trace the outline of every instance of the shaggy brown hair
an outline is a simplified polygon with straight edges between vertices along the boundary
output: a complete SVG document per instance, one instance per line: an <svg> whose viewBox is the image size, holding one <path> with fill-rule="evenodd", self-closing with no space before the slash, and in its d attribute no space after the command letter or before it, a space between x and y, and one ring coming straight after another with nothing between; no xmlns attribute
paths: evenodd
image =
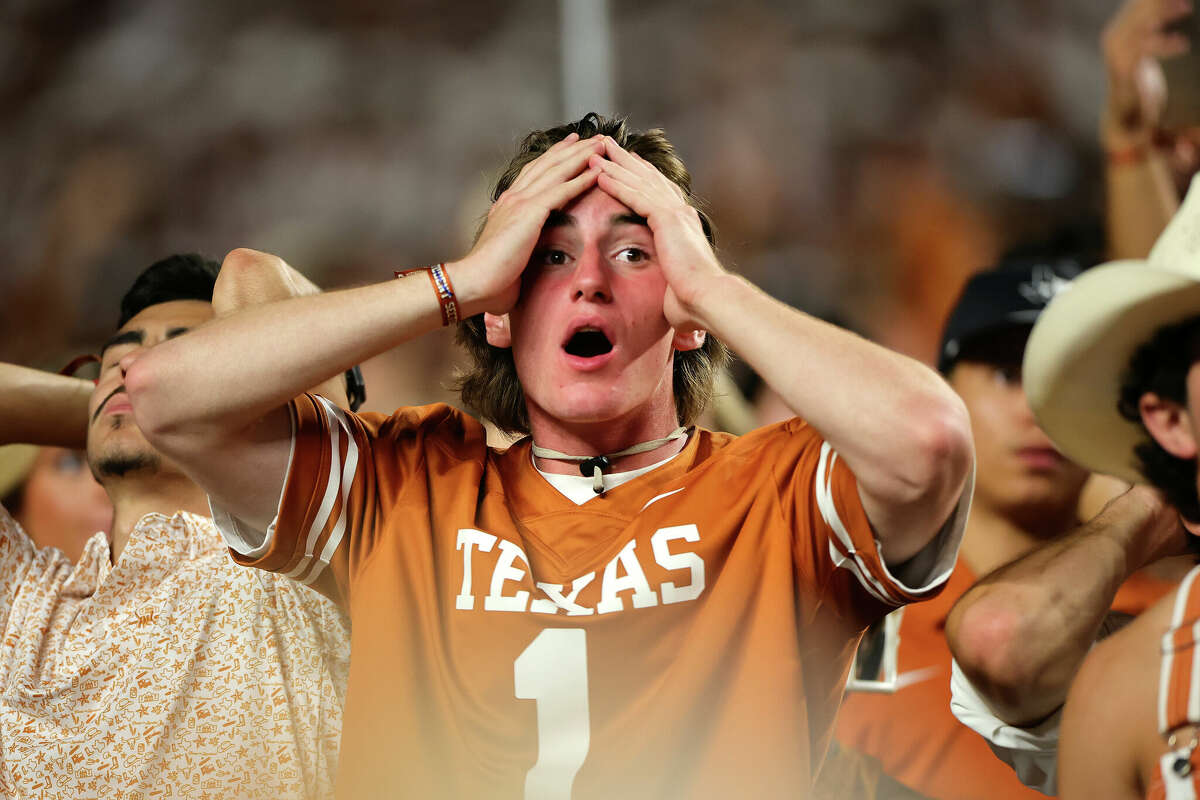
<svg viewBox="0 0 1200 800"><path fill-rule="evenodd" d="M577 122L528 134L493 190L490 198L494 203L513 183L523 167L574 131L582 138L607 134L623 148L642 157L682 189L688 203L697 210L705 236L715 246L713 226L699 199L692 192L690 175L661 129L638 132L629 130L624 119L608 119L591 112ZM472 358L473 367L458 378L458 385L464 405L509 433L529 433L529 421L523 391L517 376L511 348L497 348L487 342L481 313L460 323L457 338ZM674 356L673 391L679 424L690 425L711 399L716 372L728 362L728 349L709 332L701 348L689 351L677 351Z"/></svg>
<svg viewBox="0 0 1200 800"><path fill-rule="evenodd" d="M1141 417L1139 402L1144 394L1151 393L1184 406L1188 405L1187 377L1192 365L1200 356L1200 315L1160 329L1152 338L1137 349L1122 377L1118 409L1122 416L1142 427L1147 439L1134 448L1142 474L1165 495L1185 519L1200 524L1200 499L1197 492L1197 458L1181 459L1167 452L1148 432ZM1196 537L1188 536L1189 542L1196 542Z"/></svg>

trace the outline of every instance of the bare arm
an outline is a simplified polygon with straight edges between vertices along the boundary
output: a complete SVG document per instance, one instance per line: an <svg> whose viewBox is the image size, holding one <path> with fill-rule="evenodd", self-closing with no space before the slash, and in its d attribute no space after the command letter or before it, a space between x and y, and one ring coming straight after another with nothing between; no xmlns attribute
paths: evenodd
<svg viewBox="0 0 1200 800"><path fill-rule="evenodd" d="M87 428L87 406L94 385L89 381L57 375L30 368L8 364L0 364L0 444L21 443L80 449L86 448Z"/></svg>
<svg viewBox="0 0 1200 800"><path fill-rule="evenodd" d="M1155 138L1166 100L1164 78L1156 59L1180 54L1188 49L1187 37L1164 30L1168 24L1191 12L1186 0L1127 0L1105 28L1101 42L1107 73L1107 95L1101 121L1101 143L1106 153L1107 225L1111 259L1146 258L1157 238L1180 205L1171 168L1165 153L1156 146Z"/></svg>
<svg viewBox="0 0 1200 800"><path fill-rule="evenodd" d="M958 601L947 620L947 640L964 673L1002 721L1029 728L1059 708L1081 663L1095 642L1120 585L1135 571L1157 559L1186 552L1186 533L1175 510L1154 490L1139 486L1112 500L1097 517L1070 533L983 577Z"/></svg>
<svg viewBox="0 0 1200 800"><path fill-rule="evenodd" d="M1166 750L1157 734L1156 705L1160 660L1159 639L1169 620L1170 599L1163 601L1120 632L1098 645L1088 656L1073 683L1065 705L1059 740L1058 781L1059 796L1065 800L1138 800L1145 796L1146 782L1158 754Z"/></svg>
<svg viewBox="0 0 1200 800"><path fill-rule="evenodd" d="M695 210L687 205L677 187L646 162L606 140L608 162L594 157L593 164L602 168L600 187L646 218L654 234L656 255L669 285L663 311L677 330L700 329L714 333L750 364L782 396L792 410L814 426L854 472L865 509L889 563L900 563L918 552L941 528L960 497L972 463L973 448L967 414L959 398L938 375L924 365L778 302L747 281L724 270L704 236Z"/></svg>
<svg viewBox="0 0 1200 800"><path fill-rule="evenodd" d="M1178 208L1179 200L1166 159L1162 154L1156 152L1141 161L1128 163L1109 162L1106 167L1107 221L1110 259L1144 259Z"/></svg>
<svg viewBox="0 0 1200 800"><path fill-rule="evenodd" d="M395 281L385 284L295 298L241 310L145 351L125 368L125 383L140 428L154 446L175 459L224 509L261 530L273 519L285 476L290 445L290 425L286 401L314 386L334 384L347 368L388 346L381 343L399 317L402 330L422 332L441 322L428 288L415 281ZM275 256L239 249L226 257L221 273L287 272L290 268Z"/></svg>
<svg viewBox="0 0 1200 800"><path fill-rule="evenodd" d="M427 281L420 277L295 298L235 313L142 353L126 367L126 384L138 423L150 442L179 462L220 505L253 526L264 527L273 519L285 475L290 437L286 404L291 398L366 359L441 326L440 306ZM518 299L521 276L549 212L595 183L596 171L588 168L587 159L600 143L570 136L530 164L492 209L483 234L467 258L446 266L464 317L483 311L505 314ZM222 270L252 267L274 256L242 250L231 252Z"/></svg>
<svg viewBox="0 0 1200 800"><path fill-rule="evenodd" d="M225 317L242 310L291 298L320 294L321 290L313 282L278 257L247 251L235 251L237 256L226 259L215 283L213 294L213 309L217 317ZM335 376L308 390L314 393L321 394L339 406L346 407L348 403L345 383L341 376Z"/></svg>

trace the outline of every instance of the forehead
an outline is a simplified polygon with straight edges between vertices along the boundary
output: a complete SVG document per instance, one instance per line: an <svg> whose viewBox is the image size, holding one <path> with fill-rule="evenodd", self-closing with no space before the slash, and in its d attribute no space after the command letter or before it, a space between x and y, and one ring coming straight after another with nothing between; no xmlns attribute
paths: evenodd
<svg viewBox="0 0 1200 800"><path fill-rule="evenodd" d="M135 330L151 332L168 329L181 328L193 328L213 318L213 311L211 303L198 300L179 300L155 304L144 309L129 320L117 333Z"/></svg>
<svg viewBox="0 0 1200 800"><path fill-rule="evenodd" d="M619 225L645 225L644 221L629 208L599 188L592 188L566 205L561 211L552 212L544 228L547 231L559 228L568 228L599 225L605 227L613 227Z"/></svg>

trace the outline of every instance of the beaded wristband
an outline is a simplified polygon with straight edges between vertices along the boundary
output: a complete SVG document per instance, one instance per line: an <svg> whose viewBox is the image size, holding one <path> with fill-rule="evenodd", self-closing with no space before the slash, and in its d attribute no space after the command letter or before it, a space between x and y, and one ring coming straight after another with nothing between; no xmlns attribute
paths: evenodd
<svg viewBox="0 0 1200 800"><path fill-rule="evenodd" d="M423 272L427 274L439 301L443 326L455 325L459 320L459 316L456 296L448 275L445 272L443 262L431 267L401 271L395 271L395 278L402 278L418 272Z"/></svg>

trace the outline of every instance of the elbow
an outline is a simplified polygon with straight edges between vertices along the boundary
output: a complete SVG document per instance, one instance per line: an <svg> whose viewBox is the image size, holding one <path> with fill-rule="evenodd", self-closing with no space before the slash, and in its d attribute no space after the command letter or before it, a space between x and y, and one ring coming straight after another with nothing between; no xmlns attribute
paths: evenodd
<svg viewBox="0 0 1200 800"><path fill-rule="evenodd" d="M970 591L953 609L947 621L946 636L953 656L969 680L987 699L1001 718L1013 720L1025 716L1024 702L1038 686L1040 675L1033 661L1028 657L1030 645L1024 633L1023 619L1011 604L998 601L985 592L980 596Z"/></svg>
<svg viewBox="0 0 1200 800"><path fill-rule="evenodd" d="M287 269L282 259L271 254L246 248L238 248L229 252L224 259L213 289L214 312L218 317L252 305L257 305L272 299L280 299L270 295L279 295L279 291L271 292L273 288L287 284Z"/></svg>
<svg viewBox="0 0 1200 800"><path fill-rule="evenodd" d="M895 459L895 464L903 472L896 477L900 504L934 503L948 511L960 496L974 463L974 447L968 413L960 398L947 387L945 391L933 397L923 397L912 403L904 417L907 433L903 457Z"/></svg>

